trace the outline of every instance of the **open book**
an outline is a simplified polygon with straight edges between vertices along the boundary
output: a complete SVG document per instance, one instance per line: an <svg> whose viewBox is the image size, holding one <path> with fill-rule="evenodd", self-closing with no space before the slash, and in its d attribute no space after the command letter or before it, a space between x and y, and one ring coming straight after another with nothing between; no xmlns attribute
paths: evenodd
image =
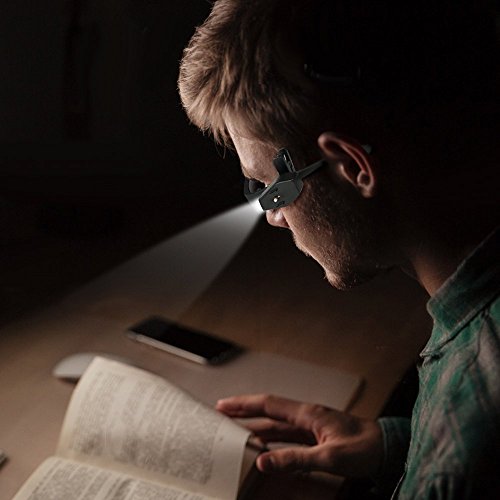
<svg viewBox="0 0 500 500"><path fill-rule="evenodd" d="M18 492L13 500L201 500L213 498L225 500L235 500L241 477L247 474L257 453L247 452L244 467L243 460L249 432L162 378L145 371L120 363L97 357L92 362L73 393L65 418L56 454L43 462Z"/></svg>

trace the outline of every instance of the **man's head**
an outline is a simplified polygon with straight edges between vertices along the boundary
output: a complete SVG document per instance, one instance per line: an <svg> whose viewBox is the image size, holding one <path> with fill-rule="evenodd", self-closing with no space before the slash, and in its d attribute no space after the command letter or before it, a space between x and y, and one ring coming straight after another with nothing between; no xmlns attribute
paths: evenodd
<svg viewBox="0 0 500 500"><path fill-rule="evenodd" d="M288 147L298 169L323 157L329 165L305 179L303 192L293 204L267 213L269 223L291 229L298 247L316 259L323 267L330 282L343 289L368 279L381 269L403 261L404 222L423 209L417 201L424 186L456 168L448 151L442 147L454 139L455 158L465 154L460 140L480 107L488 106L496 89L497 63L492 20L485 1L463 1L458 8L450 1L411 2L359 0L218 0L206 22L198 28L184 54L179 79L181 98L192 123L213 134L216 140L236 149L245 175L268 185L278 176L272 160L279 148ZM367 153L361 144L373 145L373 154ZM442 172L435 174L436 163Z"/></svg>

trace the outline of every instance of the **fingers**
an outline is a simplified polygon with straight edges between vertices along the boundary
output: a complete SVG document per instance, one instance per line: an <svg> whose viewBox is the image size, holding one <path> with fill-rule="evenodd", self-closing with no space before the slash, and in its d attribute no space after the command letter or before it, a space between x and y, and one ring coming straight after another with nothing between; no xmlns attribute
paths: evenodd
<svg viewBox="0 0 500 500"><path fill-rule="evenodd" d="M326 471L348 476L365 477L376 474L383 459L384 448L382 432L377 422L363 419L319 405L306 404L280 397L259 394L233 397L221 400L217 404L217 409L230 416L243 418L254 417L268 417L264 422L246 422L257 438L264 442L277 441L310 444L309 447L292 446L264 452L257 459L257 467L263 472L280 472L317 470Z"/></svg>
<svg viewBox="0 0 500 500"><path fill-rule="evenodd" d="M312 427L314 420L321 411L326 411L326 409L320 406L307 404L276 396L262 394L252 395L236 396L217 401L216 409L232 417L242 418L253 417L268 417L276 420L283 421L300 428L310 431Z"/></svg>
<svg viewBox="0 0 500 500"><path fill-rule="evenodd" d="M259 455L256 462L257 468L262 472L266 473L289 472L300 471L302 472L315 470L320 471L329 471L335 469L335 458L331 450L326 446L316 446L312 447L292 447L276 450Z"/></svg>
<svg viewBox="0 0 500 500"><path fill-rule="evenodd" d="M294 406L300 403L283 398L262 394L235 396L219 400L216 405L216 409L232 417L268 417L280 420L287 421L285 413L295 410ZM283 409L285 404L288 410Z"/></svg>
<svg viewBox="0 0 500 500"><path fill-rule="evenodd" d="M287 423L273 420L266 419L247 422L245 425L252 433L256 437L264 443L275 442L285 442L307 444L311 445L316 444L316 441L313 434L310 432Z"/></svg>

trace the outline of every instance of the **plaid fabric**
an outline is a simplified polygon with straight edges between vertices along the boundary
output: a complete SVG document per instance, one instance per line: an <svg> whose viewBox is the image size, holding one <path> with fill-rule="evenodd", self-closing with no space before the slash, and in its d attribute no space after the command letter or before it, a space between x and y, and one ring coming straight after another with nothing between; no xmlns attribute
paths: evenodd
<svg viewBox="0 0 500 500"><path fill-rule="evenodd" d="M380 419L386 450L384 475L389 479L401 465L400 457L408 450L403 474L393 495L394 499L500 499L500 254L500 230L496 230L460 266L428 303L428 310L434 320L433 332L421 355L423 361L419 369L419 393L413 412L411 423L411 438L408 444L407 422L401 419Z"/></svg>

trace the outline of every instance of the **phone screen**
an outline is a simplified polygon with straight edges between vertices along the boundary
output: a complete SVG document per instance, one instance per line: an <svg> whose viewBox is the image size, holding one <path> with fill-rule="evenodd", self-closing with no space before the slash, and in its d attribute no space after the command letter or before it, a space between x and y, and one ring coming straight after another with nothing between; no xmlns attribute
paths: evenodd
<svg viewBox="0 0 500 500"><path fill-rule="evenodd" d="M189 328L158 317L152 317L135 325L130 328L128 333L136 340L144 342L159 348L195 361L203 363L217 364L222 362L241 351L241 348L230 342L218 338L213 335L198 331Z"/></svg>

